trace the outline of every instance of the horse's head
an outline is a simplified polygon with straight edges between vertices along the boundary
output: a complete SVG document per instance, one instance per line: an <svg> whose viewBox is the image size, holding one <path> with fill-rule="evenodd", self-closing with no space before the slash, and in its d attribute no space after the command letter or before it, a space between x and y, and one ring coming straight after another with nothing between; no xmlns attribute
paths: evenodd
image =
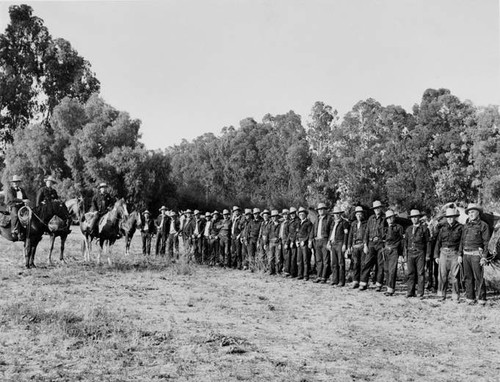
<svg viewBox="0 0 500 382"><path fill-rule="evenodd" d="M127 218L129 215L126 202L124 202L126 201L122 198L115 202L113 210L115 211L116 215L117 218L120 219Z"/></svg>

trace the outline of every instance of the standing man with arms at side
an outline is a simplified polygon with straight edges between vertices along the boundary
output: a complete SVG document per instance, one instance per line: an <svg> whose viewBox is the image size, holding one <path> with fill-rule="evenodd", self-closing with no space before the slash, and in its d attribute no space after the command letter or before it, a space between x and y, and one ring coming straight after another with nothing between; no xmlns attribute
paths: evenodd
<svg viewBox="0 0 500 382"><path fill-rule="evenodd" d="M325 203L319 203L317 207L318 217L313 226L314 243L316 256L316 265L317 277L314 283L326 283L326 279L328 275L329 259L330 254L328 248L328 238L331 230L332 222L332 218L327 213L327 208Z"/></svg>
<svg viewBox="0 0 500 382"><path fill-rule="evenodd" d="M345 278L346 274L345 265L345 259L344 255L346 251L348 242L349 224L342 216L343 211L340 207L335 206L333 211L334 219L330 235L329 242L330 256L331 254L330 261L332 270L331 285L341 287L345 286Z"/></svg>
<svg viewBox="0 0 500 382"><path fill-rule="evenodd" d="M156 227L157 235L155 249L155 255L165 255L166 249L166 242L168 234L168 231L170 223L170 218L166 214L167 209L164 205L159 209L160 213L155 223Z"/></svg>
<svg viewBox="0 0 500 382"><path fill-rule="evenodd" d="M384 230L386 223L382 211L382 203L377 200L373 202L373 207L374 215L370 216L367 222L366 230L364 238L364 245L363 250L365 254L365 260L362 266L359 291L367 290L371 270L375 266L376 282L376 291L381 291L383 279L384 279L384 259L382 254L384 247Z"/></svg>
<svg viewBox="0 0 500 382"><path fill-rule="evenodd" d="M290 218L290 222L288 228L288 239L290 254L290 265L289 269L290 277L294 278L297 277L298 271L298 254L297 239L297 235L300 224L300 220L297 216L297 209L294 207L290 207L289 212Z"/></svg>
<svg viewBox="0 0 500 382"><path fill-rule="evenodd" d="M385 242L385 246L382 252L382 255L384 262L383 268L385 272L385 277L387 284L387 290L385 294L386 296L390 296L394 295L395 291L397 271L398 259L402 248L404 235L404 231L403 227L395 222L396 214L391 210L387 210L386 213L387 225L384 236Z"/></svg>
<svg viewBox="0 0 500 382"><path fill-rule="evenodd" d="M178 247L178 237L181 232L180 229L181 224L176 212L172 210L169 220L169 225L167 229L168 234L166 244L169 259L174 262L179 258ZM174 255L174 249L176 253Z"/></svg>
<svg viewBox="0 0 500 382"><path fill-rule="evenodd" d="M439 267L438 284L438 290L437 294L440 301L445 301L448 285L451 284L452 296L453 301L459 302L460 286L459 288L460 267L458 261L460 243L464 226L457 221L459 214L455 208L447 208L445 216L446 223L442 224L437 234L434 256Z"/></svg>
<svg viewBox="0 0 500 382"><path fill-rule="evenodd" d="M281 245L280 244L281 251L282 267L281 272L284 277L290 277L290 245L288 237L289 237L289 224L290 226L289 209L283 209L282 212L283 219L280 225L279 237Z"/></svg>
<svg viewBox="0 0 500 382"><path fill-rule="evenodd" d="M260 208L253 208L253 217L247 225L246 230L244 236L247 243L247 251L250 271L253 272L256 270L256 257L257 249L258 245L259 235L263 221L260 215Z"/></svg>
<svg viewBox="0 0 500 382"><path fill-rule="evenodd" d="M404 237L403 253L406 260L408 269L407 284L407 293L406 297L415 297L415 288L418 281L417 297L422 298L424 297L425 276L425 263L430 257L430 253L431 249L428 229L426 225L421 223L420 219L422 215L419 210L414 209L410 211L410 218L413 224L407 228Z"/></svg>
<svg viewBox="0 0 500 382"><path fill-rule="evenodd" d="M241 213L241 209L237 206L233 206L232 212L231 239L231 262L230 266L235 269L242 269L242 249L241 236L244 226L244 218Z"/></svg>
<svg viewBox="0 0 500 382"><path fill-rule="evenodd" d="M142 223L140 229L142 240L142 251L143 255L151 255L151 243L152 237L155 233L156 229L153 219L151 219L150 212L147 210L145 210L142 217Z"/></svg>
<svg viewBox="0 0 500 382"><path fill-rule="evenodd" d="M299 218L300 220L296 237L298 272L298 280L302 280L309 281L309 270L311 259L311 254L313 234L313 223L307 218L308 210L301 206L298 211Z"/></svg>
<svg viewBox="0 0 500 382"><path fill-rule="evenodd" d="M367 222L364 219L364 211L362 206L355 206L355 214L356 220L351 225L348 238L348 253L351 257L353 274L352 273L353 283L352 288L354 289L359 287L361 274L361 266L363 263L366 255L363 250L363 239L365 234Z"/></svg>
<svg viewBox="0 0 500 382"><path fill-rule="evenodd" d="M489 226L479 218L483 208L476 204L470 204L466 210L468 217L467 221L463 229L459 250L458 262L463 264L466 288L466 297L468 304L474 304L477 298L480 305L486 305L486 289L483 266L487 264L488 244L490 237Z"/></svg>

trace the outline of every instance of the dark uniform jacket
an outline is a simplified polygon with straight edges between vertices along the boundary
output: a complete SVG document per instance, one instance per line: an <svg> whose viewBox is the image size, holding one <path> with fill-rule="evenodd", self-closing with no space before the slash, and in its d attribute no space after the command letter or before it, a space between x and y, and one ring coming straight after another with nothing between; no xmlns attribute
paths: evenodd
<svg viewBox="0 0 500 382"><path fill-rule="evenodd" d="M267 242L264 244L275 243L280 242L280 232L281 224L278 222L275 223L271 221L271 222L268 227L268 231Z"/></svg>
<svg viewBox="0 0 500 382"><path fill-rule="evenodd" d="M463 251L475 251L482 247L483 251L485 257L488 244L490 237L489 229L488 224L478 218L474 221L467 221L463 228L462 236L459 248L459 253L463 255Z"/></svg>
<svg viewBox="0 0 500 382"><path fill-rule="evenodd" d="M368 218L364 239L363 240L366 245L368 245L371 243L375 245L381 244L384 236L384 229L387 225L385 220L382 213L378 219L375 214Z"/></svg>
<svg viewBox="0 0 500 382"><path fill-rule="evenodd" d="M262 243L266 243L268 242L268 238L271 221L272 220L263 221L260 229L259 235L259 239Z"/></svg>
<svg viewBox="0 0 500 382"><path fill-rule="evenodd" d="M228 241L231 237L232 222L231 219L222 219L217 223L218 227L218 237L222 239L228 239Z"/></svg>
<svg viewBox="0 0 500 382"><path fill-rule="evenodd" d="M297 239L297 235L300 224L300 220L298 217L294 217L296 218L291 219L288 228L288 235L287 240L289 244L293 246L295 243Z"/></svg>
<svg viewBox="0 0 500 382"><path fill-rule="evenodd" d="M263 224L263 220L260 218L256 218L258 219L252 218L248 223L245 228L244 237L247 241L248 242L252 241L253 242L257 242L259 238L260 228L261 230L261 225Z"/></svg>
<svg viewBox="0 0 500 382"><path fill-rule="evenodd" d="M44 186L38 191L36 199L36 206L39 206L41 203L46 202L54 201L59 199L58 195L55 189Z"/></svg>
<svg viewBox="0 0 500 382"><path fill-rule="evenodd" d="M288 219L289 220L283 220L280 224L280 239L284 246L289 244L289 238L290 232L289 234L290 227L292 220Z"/></svg>
<svg viewBox="0 0 500 382"><path fill-rule="evenodd" d="M404 240L404 249L406 253L414 253L416 252L421 253L423 252L427 259L430 259L431 254L430 237L429 239L430 234L427 226L421 224L417 226L411 225L406 230Z"/></svg>
<svg viewBox="0 0 500 382"><path fill-rule="evenodd" d="M398 224L394 223L395 224L385 226L384 234L384 238L386 247L395 248L400 249L403 243L404 235L404 230L402 226Z"/></svg>
<svg viewBox="0 0 500 382"><path fill-rule="evenodd" d="M202 218L196 219L197 218L193 219L191 223L192 227L190 228L191 234L193 237L198 238L203 236L206 222L206 220Z"/></svg>
<svg viewBox="0 0 500 382"><path fill-rule="evenodd" d="M156 219L155 221L156 229L159 235L166 237L168 234L170 226L170 218L169 216L160 214ZM163 218L163 226L162 223L162 216Z"/></svg>
<svg viewBox="0 0 500 382"><path fill-rule="evenodd" d="M350 248L354 246L355 245L363 244L364 237L366 232L367 221L362 219L358 228L358 221L356 220L351 223L348 238L348 248Z"/></svg>
<svg viewBox="0 0 500 382"><path fill-rule="evenodd" d="M103 215L113 208L115 201L113 197L108 193L104 193L104 194L99 193L95 195L94 196L92 200L92 210L94 211L98 211L99 215Z"/></svg>
<svg viewBox="0 0 500 382"><path fill-rule="evenodd" d="M459 248L463 230L463 225L456 221L454 221L451 225L447 223L443 224L440 228L437 235L435 248L434 251L434 258L439 258L441 248L447 248L453 250L458 251Z"/></svg>
<svg viewBox="0 0 500 382"><path fill-rule="evenodd" d="M322 221L321 231L318 236L318 231L319 223L321 218L318 214L318 217L316 221L313 226L313 237L314 239L319 238L326 239L328 240L331 230L333 226L333 219L332 217L328 215L324 215Z"/></svg>
<svg viewBox="0 0 500 382"><path fill-rule="evenodd" d="M342 243L342 245L346 245L346 247L348 242L349 228L349 222L343 218L342 217L335 227L335 221L332 221L331 230L329 237L330 241L331 240L333 236L333 243L337 244Z"/></svg>
<svg viewBox="0 0 500 382"><path fill-rule="evenodd" d="M306 218L305 220L299 222L297 233L296 240L300 242L305 242L304 245L308 245L307 241L312 240L313 236L313 224L310 220Z"/></svg>
<svg viewBox="0 0 500 382"><path fill-rule="evenodd" d="M212 219L210 223L209 236L212 238L218 238L219 232L222 226L220 223L221 223L221 219Z"/></svg>
<svg viewBox="0 0 500 382"><path fill-rule="evenodd" d="M241 235L246 224L246 220L243 215L239 215L239 216L232 219L232 228L231 235L232 239L237 239Z"/></svg>
<svg viewBox="0 0 500 382"><path fill-rule="evenodd" d="M5 200L7 205L10 207L23 204L23 199L27 199L26 193L25 192L23 188L21 187L18 189L20 190L22 195L22 199L18 199L17 194L18 190L14 189L13 187L9 187L7 191L6 198Z"/></svg>
<svg viewBox="0 0 500 382"><path fill-rule="evenodd" d="M142 219L142 224L140 229L142 233L147 234L155 234L156 230L156 228L154 220L150 218L148 220L143 214Z"/></svg>

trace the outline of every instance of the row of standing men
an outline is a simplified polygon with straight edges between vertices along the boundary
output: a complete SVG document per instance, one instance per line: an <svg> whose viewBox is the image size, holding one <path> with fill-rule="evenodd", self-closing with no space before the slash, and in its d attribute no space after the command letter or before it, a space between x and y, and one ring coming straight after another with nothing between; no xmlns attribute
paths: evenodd
<svg viewBox="0 0 500 382"><path fill-rule="evenodd" d="M352 279L352 287L363 291L367 289L371 278L375 286L374 290L380 293L386 284L385 296L393 296L395 292L398 260L401 256L407 267L406 281L407 285L406 296L424 298L425 273L426 263L434 261L438 269L438 298L444 301L450 288L452 300L459 302L461 281L465 281L466 301L471 304L478 302L483 305L486 300L486 290L483 274L483 267L487 262L487 246L490 236L488 225L480 219L481 206L470 204L466 211L470 217L464 226L457 221L458 211L452 208L446 210L445 222L440 223L432 236L420 213L416 208L410 212L411 225L405 229L396 222L396 214L390 209L384 212L381 201L374 201L371 209L373 214L366 219L367 212L360 206L355 207L355 220L351 222L344 217L344 211L336 205L331 212L323 202L317 205L314 223L308 218L309 211L303 207L286 209L280 211L255 208L242 210L236 206L229 210L202 213L198 210L185 210L182 217L163 206L157 219L152 220L149 211L145 211L141 230L143 238L143 254L150 254L152 234L156 233L156 255L168 255L174 262L179 256L179 237L185 245L186 249L199 263L243 269L260 270L306 281L311 278L317 283L329 283L336 287L344 287ZM348 259L350 272L345 272Z"/></svg>

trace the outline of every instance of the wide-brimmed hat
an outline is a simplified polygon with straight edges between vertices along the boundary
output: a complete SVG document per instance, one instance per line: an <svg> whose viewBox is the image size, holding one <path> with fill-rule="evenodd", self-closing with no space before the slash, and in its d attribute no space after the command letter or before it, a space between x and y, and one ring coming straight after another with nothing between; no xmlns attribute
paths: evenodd
<svg viewBox="0 0 500 382"><path fill-rule="evenodd" d="M230 215L230 211L228 209L224 209L222 213L224 215Z"/></svg>
<svg viewBox="0 0 500 382"><path fill-rule="evenodd" d="M220 215L220 214L216 209L213 213L212 211L212 216L216 215Z"/></svg>
<svg viewBox="0 0 500 382"><path fill-rule="evenodd" d="M385 218L387 219L391 217L395 217L397 215L393 212L395 211L393 211L389 209L390 210L387 210L385 214Z"/></svg>
<svg viewBox="0 0 500 382"><path fill-rule="evenodd" d="M205 215L205 217L211 217L211 213L210 212L206 212Z"/></svg>
<svg viewBox="0 0 500 382"><path fill-rule="evenodd" d="M166 206L162 206L159 210L160 211L167 210L167 207Z"/></svg>
<svg viewBox="0 0 500 382"><path fill-rule="evenodd" d="M12 178L11 182L21 182L22 180L22 178L18 175L14 175Z"/></svg>
<svg viewBox="0 0 500 382"><path fill-rule="evenodd" d="M200 211L196 209L195 209L193 213L195 215L199 215L200 213Z"/></svg>
<svg viewBox="0 0 500 382"><path fill-rule="evenodd" d="M290 207L289 211L290 213L290 214L298 212L296 211L298 210L294 207Z"/></svg>
<svg viewBox="0 0 500 382"><path fill-rule="evenodd" d="M372 209L379 208L383 207L382 203L380 201L376 200L377 201L374 201L372 205Z"/></svg>
<svg viewBox="0 0 500 382"><path fill-rule="evenodd" d="M410 218L415 217L421 217L422 215L418 209L412 209L409 216Z"/></svg>
<svg viewBox="0 0 500 382"><path fill-rule="evenodd" d="M287 209L283 209L282 211L282 215L288 215L289 214L289 210Z"/></svg>
<svg viewBox="0 0 500 382"><path fill-rule="evenodd" d="M45 182L50 181L54 183L57 183L56 179L51 175L44 179Z"/></svg>
<svg viewBox="0 0 500 382"><path fill-rule="evenodd" d="M268 214L269 216L271 214L269 210L268 209L264 209L261 214L262 215Z"/></svg>
<svg viewBox="0 0 500 382"><path fill-rule="evenodd" d="M316 210L327 209L328 209L325 203L319 203L316 209Z"/></svg>
<svg viewBox="0 0 500 382"><path fill-rule="evenodd" d="M108 186L105 182L103 182L98 185L98 189L103 188L109 187Z"/></svg>
<svg viewBox="0 0 500 382"><path fill-rule="evenodd" d="M480 214L483 210L481 209L483 208L478 205L479 204L470 203L465 211L467 213L471 210L476 210L480 212Z"/></svg>
<svg viewBox="0 0 500 382"><path fill-rule="evenodd" d="M233 206L232 210L233 212L236 211L241 211L241 208L237 206Z"/></svg>
<svg viewBox="0 0 500 382"><path fill-rule="evenodd" d="M183 213L187 214L191 214L194 212L190 209L188 209Z"/></svg>
<svg viewBox="0 0 500 382"><path fill-rule="evenodd" d="M143 213L145 216L146 214L150 215L150 212L147 210L146 209Z"/></svg>
<svg viewBox="0 0 500 382"><path fill-rule="evenodd" d="M362 206L356 206L355 209L355 213L362 212L360 213L364 213L364 210Z"/></svg>
<svg viewBox="0 0 500 382"><path fill-rule="evenodd" d="M272 210L271 213L271 217L278 216L279 216L279 211L277 210Z"/></svg>
<svg viewBox="0 0 500 382"><path fill-rule="evenodd" d="M460 216L459 212L454 208L447 208L445 214L445 216L446 218L451 217L456 217Z"/></svg>
<svg viewBox="0 0 500 382"><path fill-rule="evenodd" d="M338 206L334 206L332 213L335 214L340 214L344 212L341 207Z"/></svg>
<svg viewBox="0 0 500 382"><path fill-rule="evenodd" d="M308 214L308 210L307 209L303 207L299 207L298 211L299 215L300 213L304 213Z"/></svg>
<svg viewBox="0 0 500 382"><path fill-rule="evenodd" d="M259 214L260 213L260 209L258 208L254 208L253 210L253 214Z"/></svg>
<svg viewBox="0 0 500 382"><path fill-rule="evenodd" d="M247 215L252 215L252 210L250 208L246 208L244 212L246 216Z"/></svg>

